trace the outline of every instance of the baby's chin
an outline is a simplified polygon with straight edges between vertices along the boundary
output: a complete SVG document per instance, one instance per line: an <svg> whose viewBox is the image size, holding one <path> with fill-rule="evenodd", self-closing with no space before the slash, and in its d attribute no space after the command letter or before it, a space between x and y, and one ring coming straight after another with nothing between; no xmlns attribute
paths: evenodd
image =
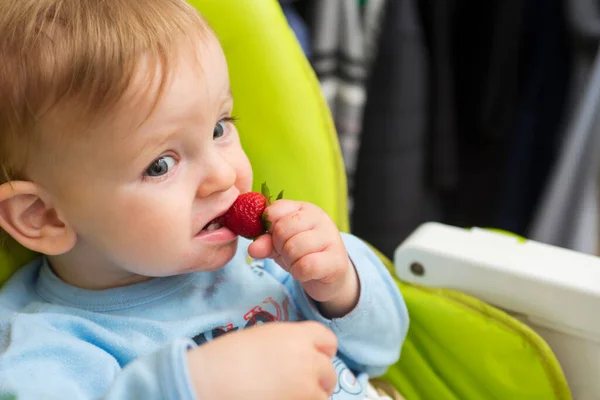
<svg viewBox="0 0 600 400"><path fill-rule="evenodd" d="M192 255L185 264L186 265L179 273L181 274L195 272L210 272L218 270L224 267L232 260L236 253L238 241L237 239L229 243L221 245L215 248L208 248L197 254Z"/></svg>

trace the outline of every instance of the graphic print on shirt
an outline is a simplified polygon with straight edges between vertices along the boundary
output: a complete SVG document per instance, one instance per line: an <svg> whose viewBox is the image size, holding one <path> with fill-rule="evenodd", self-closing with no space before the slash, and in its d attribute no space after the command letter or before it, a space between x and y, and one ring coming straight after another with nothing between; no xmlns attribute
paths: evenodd
<svg viewBox="0 0 600 400"><path fill-rule="evenodd" d="M222 326L217 327L208 332L201 333L192 338L196 344L200 345L228 333L264 323L276 321L290 321L290 312L295 313L296 311L290 304L289 298L286 297L279 303L270 296L263 300L262 304L254 306L243 315L239 323L232 321Z"/></svg>
<svg viewBox="0 0 600 400"><path fill-rule="evenodd" d="M294 306L290 303L290 299L286 290L282 287L282 291L265 298L258 304L254 305L241 315L232 317L235 319L227 322L224 325L216 327L209 331L200 333L192 338L196 344L200 345L228 333L260 324L276 321L290 321L290 315L295 321L301 318ZM247 262L248 266L253 273L260 278L265 278L264 265L264 260L254 260L248 257ZM215 295L222 281L218 280L208 288L211 297Z"/></svg>

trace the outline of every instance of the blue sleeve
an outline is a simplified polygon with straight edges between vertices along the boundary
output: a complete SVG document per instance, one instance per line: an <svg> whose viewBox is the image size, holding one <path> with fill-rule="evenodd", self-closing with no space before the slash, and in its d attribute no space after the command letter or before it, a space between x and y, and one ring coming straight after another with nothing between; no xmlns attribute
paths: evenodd
<svg viewBox="0 0 600 400"><path fill-rule="evenodd" d="M352 235L342 234L343 239L350 258L356 269L360 281L361 291L357 306L344 317L333 319L325 318L319 311L314 301L307 296L300 284L269 259L264 267L283 283L293 296L297 306L306 318L318 321L329 327L338 337L340 356L353 371L366 373L371 377L383 374L389 366L397 362L400 356L400 351L408 330L409 320L407 308L396 284L386 268L371 249L363 242Z"/></svg>
<svg viewBox="0 0 600 400"><path fill-rule="evenodd" d="M190 340L177 340L161 348L122 367L116 359L103 349L93 344L93 337L87 342L54 329L37 316L31 315L20 315L16 321L9 322L5 321L2 327L4 337L0 339L2 354L0 358L0 398L16 398L20 400L39 399L68 399L73 400L104 399L109 400L141 399L150 400L154 399L195 400L196 396L188 371L186 352L196 345ZM8 323L10 329L4 329Z"/></svg>

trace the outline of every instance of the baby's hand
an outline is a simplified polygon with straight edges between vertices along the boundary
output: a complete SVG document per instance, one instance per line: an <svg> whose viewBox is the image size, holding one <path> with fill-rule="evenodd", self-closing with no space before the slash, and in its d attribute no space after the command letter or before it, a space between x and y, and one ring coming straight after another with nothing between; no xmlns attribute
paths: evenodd
<svg viewBox="0 0 600 400"><path fill-rule="evenodd" d="M284 269L300 282L308 295L320 304L321 312L327 317L332 318L344 316L354 308L360 295L360 286L356 272L348 256L338 229L331 219L322 209L310 203L287 200L279 200L268 206L265 212L270 223L269 233L258 238L249 248L249 255L254 258L272 258Z"/></svg>
<svg viewBox="0 0 600 400"><path fill-rule="evenodd" d="M188 364L191 377L199 399L224 400L235 399L258 400L327 400L335 388L337 377L331 360L337 351L337 343L335 335L321 324L311 321L288 323L270 323L227 334L188 352Z"/></svg>

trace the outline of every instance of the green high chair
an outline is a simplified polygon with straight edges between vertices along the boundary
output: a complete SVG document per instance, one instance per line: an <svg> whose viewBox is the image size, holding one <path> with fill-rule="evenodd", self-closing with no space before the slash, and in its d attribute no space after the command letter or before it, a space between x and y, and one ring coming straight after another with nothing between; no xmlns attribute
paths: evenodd
<svg viewBox="0 0 600 400"><path fill-rule="evenodd" d="M334 126L316 78L284 16L276 0L191 0L213 27L220 39L228 60L238 125L244 147L253 165L256 186L266 180L272 188L285 189L286 198L313 202L327 211L342 231L348 231L347 194L344 169ZM383 378L392 384L409 400L568 400L571 396L564 375L551 349L533 330L509 315L481 301L459 292L404 283L396 280L408 306L411 319L409 334L404 344L400 361L389 369ZM0 282L4 281L18 268L35 255L10 241L0 252ZM391 271L395 270L392 263L381 256Z"/></svg>

